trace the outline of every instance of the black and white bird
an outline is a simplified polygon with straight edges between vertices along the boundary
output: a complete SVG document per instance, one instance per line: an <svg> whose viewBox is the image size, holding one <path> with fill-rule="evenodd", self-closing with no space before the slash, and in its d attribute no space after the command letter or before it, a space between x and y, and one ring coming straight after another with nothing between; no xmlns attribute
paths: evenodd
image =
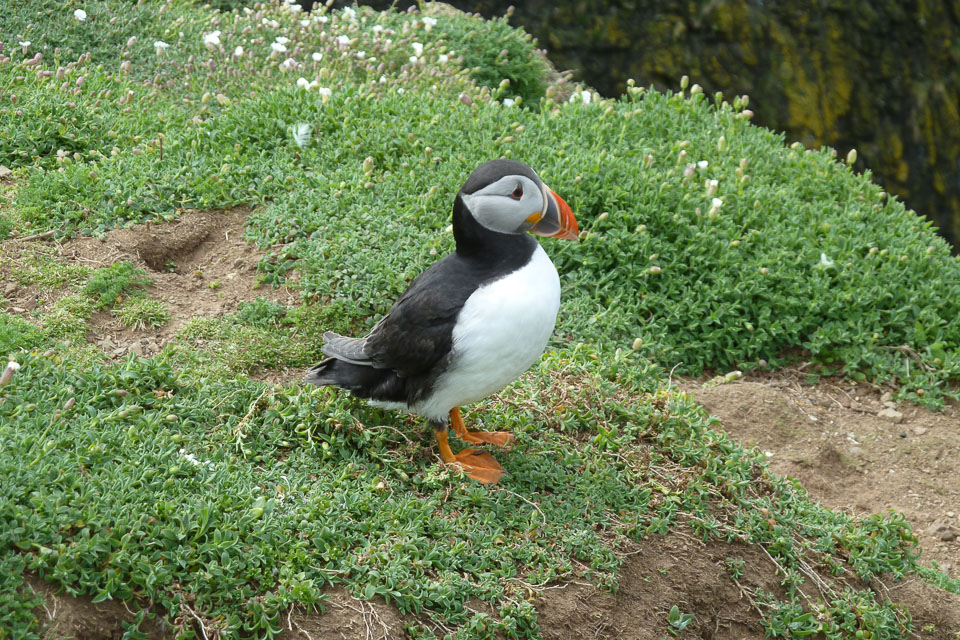
<svg viewBox="0 0 960 640"><path fill-rule="evenodd" d="M381 408L400 409L426 418L434 428L443 462L458 463L469 476L483 483L496 483L504 471L488 452L470 448L453 455L448 442L449 425L465 443L506 445L513 441L510 433L466 431L459 408L499 391L526 371L541 355L553 331L560 303L560 281L555 267L538 242L527 233L573 240L578 238L577 222L568 204L544 184L531 168L520 162L502 159L480 164L459 191L453 207L453 233L457 249L418 276L366 338L349 338L327 331L321 351L330 357L309 370L304 382L341 387Z"/></svg>

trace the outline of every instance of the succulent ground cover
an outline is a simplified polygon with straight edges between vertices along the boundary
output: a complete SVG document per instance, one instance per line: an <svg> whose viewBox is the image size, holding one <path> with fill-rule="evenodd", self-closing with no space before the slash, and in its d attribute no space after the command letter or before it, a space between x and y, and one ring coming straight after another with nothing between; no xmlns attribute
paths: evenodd
<svg viewBox="0 0 960 640"><path fill-rule="evenodd" d="M703 95L696 86L668 96L633 87L618 101L600 100L585 87L561 102L528 38L506 26L459 15L378 13L363 8L305 14L278 3L221 11L185 2L41 2L0 7L0 163L15 171L2 188L0 271L5 283L34 292L33 308L0 312L0 347L19 367L0 391L0 576L0 613L14 638L40 635L36 598L20 577L27 570L73 594L126 601L137 612L126 633L137 638L149 622L178 637L270 637L292 605L322 608L331 584L362 600L383 599L405 615L410 637L539 637L537 595L559 581L582 580L615 592L626 546L673 531L743 547L726 565L737 582L758 550L777 567L775 582L741 585L770 636L903 637L922 632L878 584L916 575L957 594L960 585L921 563L910 525L896 512L857 519L815 505L796 482L770 474L762 454L732 443L687 395L669 386L666 371L774 367L803 358L815 363L809 373L897 383L901 397L935 406L956 395L960 364L960 263L922 220L827 151L807 151L751 125L747 99ZM435 462L427 429L415 420L375 411L338 392L258 381L263 368L303 367L318 358L322 330L362 331L373 325L414 275L454 245L447 228L453 195L476 164L498 155L526 161L571 204L585 233L577 246L546 245L561 273L565 295L557 337L539 366L504 393L470 411L473 419L511 426L518 444L502 458L510 477L492 490L471 484ZM150 276L128 261L80 267L26 237L52 232L56 240L178 218L184 209L221 209L252 205L244 233L263 255L257 267L261 286L295 289L301 304L287 305L257 295L227 314L186 321L157 355L112 361L85 340L93 315L105 312L138 331L169 322L164 302L150 296ZM705 633L707 622L675 605L660 612L664 634ZM155 272L179 268L162 259Z"/></svg>

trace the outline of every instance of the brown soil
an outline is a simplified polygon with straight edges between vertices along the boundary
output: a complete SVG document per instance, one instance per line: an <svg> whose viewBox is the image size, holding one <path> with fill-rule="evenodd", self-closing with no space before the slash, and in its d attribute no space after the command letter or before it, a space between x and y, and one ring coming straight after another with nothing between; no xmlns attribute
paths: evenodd
<svg viewBox="0 0 960 640"><path fill-rule="evenodd" d="M97 312L90 319L87 340L98 345L112 357L121 357L130 352L148 356L158 352L186 320L197 317L212 317L234 312L240 303L262 297L288 305L300 303L296 291L283 287L259 286L257 280L257 265L262 255L254 245L245 240L243 226L250 212L247 207L221 212L185 212L174 222L162 224L145 223L129 228L109 231L101 238L81 237L57 243L52 251L67 264L85 265L96 268L127 260L144 270L154 283L145 290L150 297L163 302L171 316L171 321L158 328L137 331L126 327L110 312ZM8 310L25 314L48 305L65 293L41 291L35 286L19 287L0 271L0 290L8 300ZM4 250L16 260L16 251L51 250L48 243L40 240L27 242L12 240Z"/></svg>
<svg viewBox="0 0 960 640"><path fill-rule="evenodd" d="M900 406L901 423L877 415L884 409L883 389L828 379L810 387L802 374L788 372L715 385L695 380L679 383L710 411L730 436L768 452L773 471L798 478L814 498L831 507L859 515L894 509L904 512L919 536L925 560L936 560L955 577L960 575L960 540L947 538L960 529L960 481L956 478L960 447L960 410L955 405L940 413L913 406ZM625 550L618 592L609 593L582 582L550 585L536 599L543 638L666 638L666 616L673 604L696 617L679 638L763 638L760 616L744 590L759 587L778 594L776 569L758 548L717 542L703 543L681 532L664 537L652 536ZM117 358L131 351L151 355L189 318L230 313L242 302L261 296L286 304L298 303L295 291L257 287L256 266L261 254L242 237L247 208L218 213L185 213L177 222L111 231L102 239L80 238L57 244L44 240L3 242L4 263L37 242L68 263L105 266L120 260L131 260L155 281L147 293L166 304L173 321L157 330L138 332L120 327L114 316L104 313L92 318L88 339ZM359 601L340 588L329 590L324 615L295 608L282 618L283 638L301 640L402 638L405 619L383 600ZM122 637L122 623L133 618L122 602L91 603L90 598L63 595L33 576L27 584L45 598L45 607L38 613L45 636L96 640ZM893 601L906 605L913 615L916 637L955 640L960 628L960 599L915 580L878 587ZM7 299L7 310L25 314L51 303L60 294L17 285L0 270L0 291ZM728 556L746 559L746 573L736 583L730 579L724 561ZM156 624L143 628L153 638L164 637L164 630ZM482 602L471 606L495 616Z"/></svg>
<svg viewBox="0 0 960 640"><path fill-rule="evenodd" d="M924 561L934 560L953 577L960 577L960 477L960 409L954 404L941 411L931 411L918 406L902 405L892 410L903 415L900 422L882 415L890 403L889 390L838 380L824 379L812 387L801 372L780 372L713 386L696 381L686 381L679 385L715 416L730 437L766 452L773 472L798 478L813 498L829 507L856 515L898 510L907 517L919 539Z"/></svg>

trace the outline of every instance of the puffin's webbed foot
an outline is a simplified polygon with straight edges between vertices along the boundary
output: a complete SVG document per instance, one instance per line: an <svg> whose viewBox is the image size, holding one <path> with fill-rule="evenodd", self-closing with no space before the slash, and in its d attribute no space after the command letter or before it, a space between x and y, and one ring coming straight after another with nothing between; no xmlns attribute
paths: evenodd
<svg viewBox="0 0 960 640"><path fill-rule="evenodd" d="M459 465L466 474L473 479L483 484L495 484L504 475L504 471L489 452L473 449L465 449L454 455L448 444L448 429L435 427L434 432L438 442L439 451L442 459L445 463Z"/></svg>
<svg viewBox="0 0 960 640"><path fill-rule="evenodd" d="M459 407L450 410L450 423L458 437L463 441L476 444L491 444L502 447L506 447L514 442L514 436L508 432L500 431L493 432L471 431L467 430L463 421Z"/></svg>

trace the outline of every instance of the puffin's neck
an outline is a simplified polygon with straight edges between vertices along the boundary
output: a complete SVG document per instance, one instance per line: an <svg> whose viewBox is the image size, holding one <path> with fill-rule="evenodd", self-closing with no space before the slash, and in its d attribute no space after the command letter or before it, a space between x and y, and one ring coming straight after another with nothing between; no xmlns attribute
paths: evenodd
<svg viewBox="0 0 960 640"><path fill-rule="evenodd" d="M472 215L458 193L455 201L453 213L453 232L456 244L456 253L464 257L480 259L492 262L508 261L512 262L520 258L524 264L537 246L536 240L526 233L512 234L496 232L481 225Z"/></svg>

